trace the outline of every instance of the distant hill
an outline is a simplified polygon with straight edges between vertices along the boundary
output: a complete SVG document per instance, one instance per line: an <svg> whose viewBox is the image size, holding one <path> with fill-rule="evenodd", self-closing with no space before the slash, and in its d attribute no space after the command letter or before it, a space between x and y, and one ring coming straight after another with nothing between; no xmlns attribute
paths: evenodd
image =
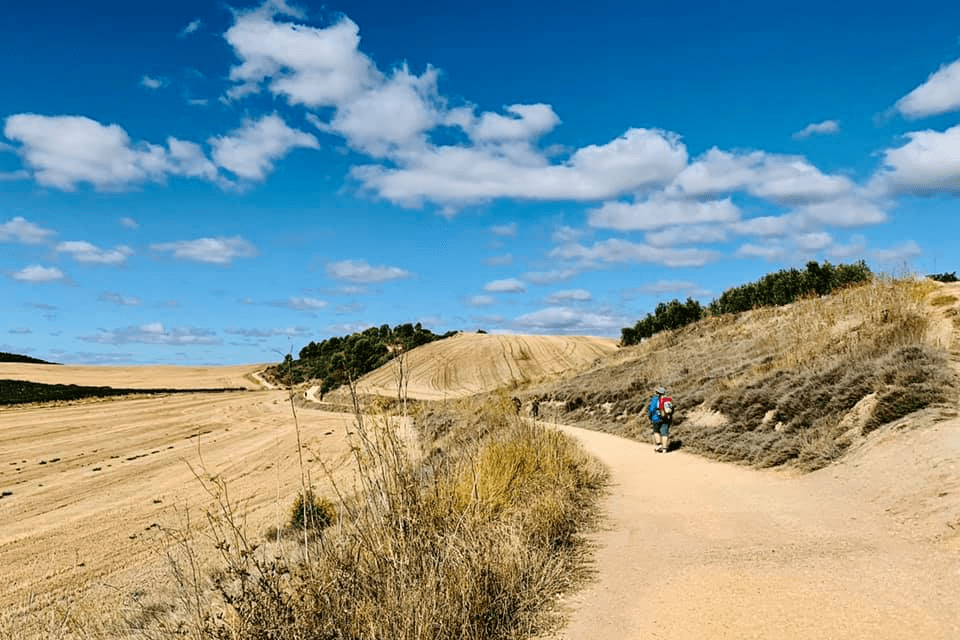
<svg viewBox="0 0 960 640"><path fill-rule="evenodd" d="M3 352L0 352L0 362L11 363L45 364L57 364L34 358L27 356Z"/></svg>

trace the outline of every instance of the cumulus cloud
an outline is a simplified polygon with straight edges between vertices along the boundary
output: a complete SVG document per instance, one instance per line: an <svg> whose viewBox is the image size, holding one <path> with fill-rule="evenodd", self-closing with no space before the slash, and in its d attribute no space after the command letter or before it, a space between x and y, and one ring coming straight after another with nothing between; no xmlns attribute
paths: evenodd
<svg viewBox="0 0 960 640"><path fill-rule="evenodd" d="M747 258L759 258L769 262L773 262L782 260L787 257L788 253L786 248L778 243L772 243L763 245L759 245L752 243L747 243L740 246L736 253L736 257Z"/></svg>
<svg viewBox="0 0 960 640"><path fill-rule="evenodd" d="M733 153L713 148L687 166L667 189L668 193L675 196L699 197L711 197L726 193L744 191L754 196L781 205L800 204L837 198L851 191L855 185L846 176L828 175L823 173L803 157L774 154L758 151L743 153Z"/></svg>
<svg viewBox="0 0 960 640"><path fill-rule="evenodd" d="M893 265L902 265L919 256L923 255L923 251L916 242L910 240L898 246L888 249L875 250L872 255L877 262Z"/></svg>
<svg viewBox="0 0 960 640"><path fill-rule="evenodd" d="M586 334L597 333L604 334L616 331L629 322L625 318L616 316L563 306L553 306L519 316L513 320L513 324L523 329L567 334L574 333L582 333Z"/></svg>
<svg viewBox="0 0 960 640"><path fill-rule="evenodd" d="M122 217L119 221L120 226L125 228L134 230L139 229L139 225L133 218L127 217Z"/></svg>
<svg viewBox="0 0 960 640"><path fill-rule="evenodd" d="M572 278L578 274L578 270L567 268L543 271L528 272L522 275L524 280L533 284L542 285L554 284L568 280Z"/></svg>
<svg viewBox="0 0 960 640"><path fill-rule="evenodd" d="M125 263L134 252L131 248L124 245L120 245L111 249L101 249L87 241L68 241L59 243L56 247L56 252L70 254L74 260L81 263L111 265L120 265Z"/></svg>
<svg viewBox="0 0 960 640"><path fill-rule="evenodd" d="M379 283L408 278L412 275L409 271L393 266L373 266L364 260L344 260L328 264L326 270L329 276L337 280L342 280L359 284L366 284Z"/></svg>
<svg viewBox="0 0 960 640"><path fill-rule="evenodd" d="M442 204L462 205L500 198L531 200L602 200L640 189L665 184L671 180L686 166L687 153L678 136L664 131L644 129L630 129L620 137L604 145L592 145L578 149L563 163L551 163L544 154L528 145L450 146L432 146L407 153L397 158L394 166L362 165L352 168L351 175L380 196L403 206L419 206L426 201Z"/></svg>
<svg viewBox="0 0 960 640"><path fill-rule="evenodd" d="M526 291L526 287L523 282L514 278L502 279L490 281L483 286L483 290L490 293L522 293Z"/></svg>
<svg viewBox="0 0 960 640"><path fill-rule="evenodd" d="M212 158L217 165L244 179L251 180L262 180L272 170L274 162L284 156L294 148L319 148L319 143L314 136L290 127L276 113L256 120L246 119L241 127L224 136L214 137L208 141L212 149ZM180 164L193 167L199 159L195 148L184 148L181 152L183 156Z"/></svg>
<svg viewBox="0 0 960 640"><path fill-rule="evenodd" d="M556 305L569 302L584 302L592 300L592 293L584 289L571 289L558 291L551 294L546 298L546 302L552 305Z"/></svg>
<svg viewBox="0 0 960 640"><path fill-rule="evenodd" d="M17 216L7 222L0 225L0 242L18 242L24 244L40 244L50 239L56 233L51 230L45 229L19 216Z"/></svg>
<svg viewBox="0 0 960 640"><path fill-rule="evenodd" d="M32 265L12 274L13 279L21 282L32 283L46 283L65 279L63 272L59 269L55 267L46 267L39 265Z"/></svg>
<svg viewBox="0 0 960 640"><path fill-rule="evenodd" d="M883 165L873 180L873 185L884 191L920 195L930 195L938 193L960 194L960 126L955 126L943 132L929 130L905 133L908 142L901 147L885 150L883 154Z"/></svg>
<svg viewBox="0 0 960 640"><path fill-rule="evenodd" d="M506 115L487 111L463 125L470 137L476 142L505 141L517 140L525 141L539 138L553 129L560 123L560 119L550 105L540 103L536 104L518 104L505 106Z"/></svg>
<svg viewBox="0 0 960 640"><path fill-rule="evenodd" d="M241 336L246 338L257 339L276 337L299 337L309 335L310 331L305 327L282 327L278 328L259 329L239 328L231 328L225 329L225 333Z"/></svg>
<svg viewBox="0 0 960 640"><path fill-rule="evenodd" d="M98 301L107 302L120 306L138 306L141 304L141 300L137 297L132 297L124 296L118 293L112 292L103 292L98 297Z"/></svg>
<svg viewBox="0 0 960 640"><path fill-rule="evenodd" d="M651 230L674 225L688 225L710 223L730 223L740 219L740 209L729 199L710 201L684 200L669 199L661 195L657 195L645 201L630 203L610 202L588 212L588 223L591 227L624 231Z"/></svg>
<svg viewBox="0 0 960 640"><path fill-rule="evenodd" d="M550 255L557 258L574 261L590 266L600 263L608 264L615 263L644 263L659 264L671 267L699 267L717 259L720 255L716 252L694 248L684 248L680 249L659 247L644 243L636 243L617 238L611 238L591 245L573 244L562 245L551 250Z"/></svg>
<svg viewBox="0 0 960 640"><path fill-rule="evenodd" d="M97 333L79 337L82 341L103 344L119 345L128 344L146 344L183 346L194 345L210 345L221 344L221 340L210 330L188 327L179 327L167 328L160 321L136 326L130 326L113 330L99 329Z"/></svg>
<svg viewBox="0 0 960 640"><path fill-rule="evenodd" d="M492 266L503 266L507 265L512 264L514 259L513 255L508 253L509 254L505 254L497 256L492 256L486 259L485 258L485 263Z"/></svg>
<svg viewBox="0 0 960 640"><path fill-rule="evenodd" d="M694 225L692 226L675 226L645 234L644 239L650 245L660 247L672 247L681 245L718 243L725 242L729 235L726 227L717 225Z"/></svg>
<svg viewBox="0 0 960 640"><path fill-rule="evenodd" d="M239 236L229 237L203 238L165 243L152 244L150 248L154 251L165 253L170 252L175 258L190 261L226 265L239 258L250 258L257 255L257 250L253 244Z"/></svg>
<svg viewBox="0 0 960 640"><path fill-rule="evenodd" d="M816 135L830 135L837 134L840 129L838 120L827 120L822 122L810 124L793 134L793 139L804 139Z"/></svg>
<svg viewBox="0 0 960 640"><path fill-rule="evenodd" d="M931 74L925 82L914 89L896 103L895 109L903 115L912 118L921 118L960 110L960 59L949 64L941 66L935 73Z"/></svg>

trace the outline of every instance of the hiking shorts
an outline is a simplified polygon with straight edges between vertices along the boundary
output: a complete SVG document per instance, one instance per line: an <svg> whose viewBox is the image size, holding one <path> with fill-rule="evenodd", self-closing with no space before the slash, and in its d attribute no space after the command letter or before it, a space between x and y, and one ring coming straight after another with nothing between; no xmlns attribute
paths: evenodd
<svg viewBox="0 0 960 640"><path fill-rule="evenodd" d="M654 433L659 433L660 435L666 437L669 433L670 422L652 422L652 429Z"/></svg>

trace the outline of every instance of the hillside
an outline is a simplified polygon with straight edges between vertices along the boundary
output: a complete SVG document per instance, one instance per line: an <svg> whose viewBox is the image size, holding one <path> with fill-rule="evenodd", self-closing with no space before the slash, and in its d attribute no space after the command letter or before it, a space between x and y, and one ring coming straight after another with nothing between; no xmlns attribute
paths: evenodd
<svg viewBox="0 0 960 640"><path fill-rule="evenodd" d="M589 370L562 381L530 385L520 395L525 401L540 400L541 416L633 438L650 440L644 408L656 386L664 385L679 407L673 431L683 447L714 458L765 467L789 464L808 470L829 464L878 428L922 409L935 414L955 411L960 350L960 285L921 281L893 281L878 279L873 284L851 288L827 297L806 299L786 306L705 319L682 329L661 333L637 346L623 348Z"/></svg>
<svg viewBox="0 0 960 640"><path fill-rule="evenodd" d="M461 333L455 336L419 347L406 354L407 394L410 399L437 400L461 397L548 380L553 380L584 369L617 352L617 341L606 338L575 336L546 336ZM398 363L392 361L358 380L357 388L360 393L397 397Z"/></svg>

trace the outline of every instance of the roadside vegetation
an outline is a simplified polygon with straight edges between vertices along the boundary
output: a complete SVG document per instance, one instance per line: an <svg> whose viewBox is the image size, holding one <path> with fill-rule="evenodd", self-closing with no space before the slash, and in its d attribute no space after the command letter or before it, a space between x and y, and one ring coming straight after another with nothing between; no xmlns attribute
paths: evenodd
<svg viewBox="0 0 960 640"><path fill-rule="evenodd" d="M284 362L268 368L265 373L273 382L283 384L298 384L310 380L318 381L322 394L343 385L385 364L398 355L422 345L454 335L456 331L438 335L422 327L420 323L413 325L408 323L391 327L387 324L340 337L332 337L319 342L311 342L301 349L296 360L289 353Z"/></svg>
<svg viewBox="0 0 960 640"><path fill-rule="evenodd" d="M331 496L317 497L311 488L296 497L286 529L252 536L221 480L200 475L215 503L207 512L209 536L196 536L186 528L169 531L169 555L178 583L176 605L155 606L139 617L137 633L157 638L188 637L203 640L285 638L305 640L380 638L393 640L525 638L552 628L555 598L585 578L584 547L579 535L595 521L597 500L605 488L606 474L574 441L546 427L520 420L507 396L436 406L414 416L423 439L417 444L398 431L399 416L356 414L356 486L349 491L337 486Z"/></svg>
<svg viewBox="0 0 960 640"><path fill-rule="evenodd" d="M658 333L641 344L622 350L615 360L550 388L531 389L529 395L541 401L541 410L556 419L640 439L650 439L645 407L655 387L665 385L678 407L673 434L683 447L713 458L762 467L786 465L809 471L829 464L872 431L919 410L954 401L957 395L957 380L949 361L948 345L937 344L932 332L935 304L948 304L952 297L936 303L936 284L930 280L874 278L858 286L849 285L826 297L804 297L787 306L765 307L735 314L710 315L684 327Z"/></svg>

